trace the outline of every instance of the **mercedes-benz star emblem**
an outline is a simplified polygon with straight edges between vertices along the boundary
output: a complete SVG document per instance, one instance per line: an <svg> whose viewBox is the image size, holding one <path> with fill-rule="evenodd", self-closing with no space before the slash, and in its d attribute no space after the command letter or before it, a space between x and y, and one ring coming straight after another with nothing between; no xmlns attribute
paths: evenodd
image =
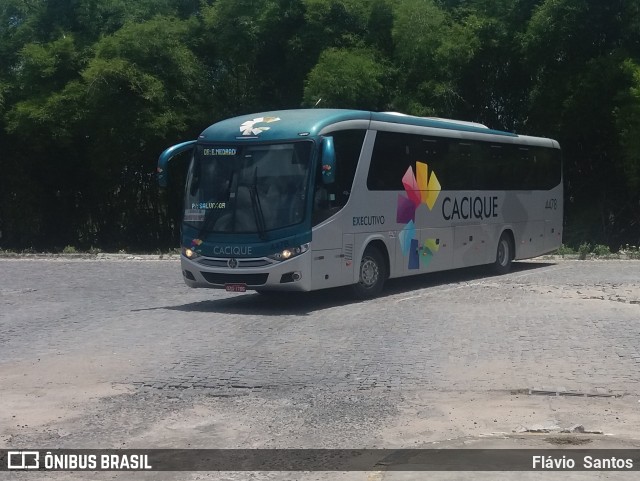
<svg viewBox="0 0 640 481"><path fill-rule="evenodd" d="M227 263L229 268L236 268L238 267L238 263L237 259L233 258L230 258Z"/></svg>

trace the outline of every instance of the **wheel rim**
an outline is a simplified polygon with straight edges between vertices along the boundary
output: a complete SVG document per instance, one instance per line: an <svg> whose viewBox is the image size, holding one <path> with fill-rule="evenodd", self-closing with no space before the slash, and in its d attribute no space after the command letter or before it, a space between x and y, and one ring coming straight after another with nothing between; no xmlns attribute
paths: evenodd
<svg viewBox="0 0 640 481"><path fill-rule="evenodd" d="M506 265L508 261L509 249L508 242L504 239L503 239L499 242L498 249L497 259L499 265L504 266Z"/></svg>
<svg viewBox="0 0 640 481"><path fill-rule="evenodd" d="M379 269L377 263L371 258L367 257L363 259L361 266L361 273L360 277L361 279L360 283L366 287L369 288L373 286L377 283L379 276Z"/></svg>

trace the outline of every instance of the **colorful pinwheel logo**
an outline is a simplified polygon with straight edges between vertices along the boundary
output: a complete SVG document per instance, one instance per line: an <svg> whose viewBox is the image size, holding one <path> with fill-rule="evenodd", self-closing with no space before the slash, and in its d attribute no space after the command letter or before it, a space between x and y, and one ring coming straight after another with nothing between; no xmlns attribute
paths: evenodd
<svg viewBox="0 0 640 481"><path fill-rule="evenodd" d="M441 186L434 171L429 174L427 163L416 162L416 175L410 166L403 176L402 180L407 196L398 195L396 222L406 224L398 236L404 256L409 256L408 269L418 269L421 263L426 267L439 249L439 245L436 239L426 239L423 245L419 247L419 243L416 237L415 220L415 214L418 207L423 203L432 211L440 192Z"/></svg>

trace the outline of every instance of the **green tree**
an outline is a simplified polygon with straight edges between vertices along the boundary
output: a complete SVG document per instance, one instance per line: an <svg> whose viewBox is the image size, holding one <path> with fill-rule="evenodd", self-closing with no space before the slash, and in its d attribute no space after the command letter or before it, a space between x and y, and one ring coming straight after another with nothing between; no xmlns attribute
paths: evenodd
<svg viewBox="0 0 640 481"><path fill-rule="evenodd" d="M626 90L621 91L617 100L617 107L614 111L617 129L619 134L623 160L624 172L628 182L628 187L633 191L640 191L640 64L628 58L623 65L623 70L630 76L630 87Z"/></svg>
<svg viewBox="0 0 640 481"><path fill-rule="evenodd" d="M392 4L385 0L373 0L370 11L367 24L366 43L369 47L374 49L388 57L392 56L394 46L392 33L394 20Z"/></svg>
<svg viewBox="0 0 640 481"><path fill-rule="evenodd" d="M14 150L8 162L15 178L11 182L11 195L24 199L23 205L31 206L33 214L29 223L21 222L18 212L7 212L13 234L36 245L46 240L52 247L70 244L113 246L141 246L158 241L159 225L167 226L171 221L155 202L155 185L152 174L158 152L187 134L194 137L210 115L202 96L206 91L202 65L190 48L192 36L199 28L197 19L184 20L174 17L157 16L140 23L128 22L111 34L103 36L89 48L82 48L74 35L65 33L47 43L29 43L22 48L15 76L14 99L6 115L6 128ZM21 186L29 186L30 195Z"/></svg>
<svg viewBox="0 0 640 481"><path fill-rule="evenodd" d="M346 0L6 0L0 2L0 205L0 243L14 247L78 245L108 247L155 246L175 236L177 214L158 203L152 171L159 151L172 143L193 137L214 120L242 113L314 105L359 108L443 116L484 122L492 127L557 138L564 149L569 243L633 243L640 239L639 197L640 187L640 3L632 0Z"/></svg>
<svg viewBox="0 0 640 481"><path fill-rule="evenodd" d="M530 18L536 0L474 0L469 2L452 2L458 5L453 10L453 16L471 38L477 38L477 45L467 63L463 66L457 83L460 99L454 115L460 118L478 121L494 128L515 131L521 130L527 117L527 97L530 84L530 73L527 65L522 59L520 36Z"/></svg>
<svg viewBox="0 0 640 481"><path fill-rule="evenodd" d="M310 49L320 52L330 47L343 48L362 46L363 39L366 37L372 2L371 0L305 0L305 16L307 27L307 34L305 38Z"/></svg>
<svg viewBox="0 0 640 481"><path fill-rule="evenodd" d="M458 87L458 82L465 67L473 57L480 44L473 31L456 22L450 13L442 9L432 0L407 0L398 3L395 8L395 20L393 30L395 49L394 59L398 70L398 94L394 101L395 106L400 110L419 115L433 115L452 116L462 99Z"/></svg>
<svg viewBox="0 0 640 481"><path fill-rule="evenodd" d="M82 73L83 99L87 111L83 122L92 164L95 184L91 191L92 198L89 203L99 210L91 217L104 242L115 243L122 229L131 244L144 245L153 240L154 224L161 213L154 199L155 185L152 174L157 154L173 140L177 140L189 132L195 137L197 129L208 122L209 111L204 95L207 90L202 73L205 68L189 47L189 38L198 27L195 20L180 20L174 17L157 17L140 24L127 24L113 35L101 39L95 46L96 53ZM127 212L126 222L121 219L122 212Z"/></svg>
<svg viewBox="0 0 640 481"><path fill-rule="evenodd" d="M302 90L302 81L304 74L296 49L296 37L304 24L302 0L219 0L203 10L205 34L200 56L208 65L209 94L214 98L218 118L246 112L275 108L299 106Z"/></svg>
<svg viewBox="0 0 640 481"><path fill-rule="evenodd" d="M630 79L630 87L626 90L622 90L617 98L617 106L614 110L614 114L619 141L623 175L626 180L626 188L620 189L625 193L624 200L620 205L615 230L620 244L631 242L635 245L640 244L640 196L640 65L639 60L629 60L623 63L623 69Z"/></svg>
<svg viewBox="0 0 640 481"><path fill-rule="evenodd" d="M304 95L304 103L308 106L318 105L324 107L351 108L373 110L379 109L384 104L384 86L385 68L384 64L377 60L373 52L366 50L352 50L331 48L323 52L317 64L311 71L307 79Z"/></svg>
<svg viewBox="0 0 640 481"><path fill-rule="evenodd" d="M619 226L630 223L630 210L627 206L637 202L638 197L627 189L627 183L620 141L619 124L616 114L618 102L632 91L632 79L625 67L629 55L637 54L637 39L629 35L638 21L638 9L635 2L624 0L605 2L570 0L547 0L536 9L523 36L523 50L532 70L528 128L533 133L547 134L555 132L564 148L567 207L569 226L567 234L569 242L577 243L579 239L591 239L599 243L620 244Z"/></svg>

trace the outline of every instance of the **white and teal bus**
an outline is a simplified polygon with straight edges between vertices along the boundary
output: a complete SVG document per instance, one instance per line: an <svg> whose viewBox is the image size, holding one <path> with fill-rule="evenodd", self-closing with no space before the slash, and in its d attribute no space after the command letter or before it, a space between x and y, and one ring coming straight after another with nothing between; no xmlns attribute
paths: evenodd
<svg viewBox="0 0 640 481"><path fill-rule="evenodd" d="M552 251L562 245L563 191L560 147L556 141L493 130L476 123L399 114L344 110L313 109L266 112L219 121L205 130L197 140L173 146L160 155L158 169L160 186L167 184L167 162L178 153L193 151L186 183L184 213L181 234L181 265L185 283L191 287L225 288L232 292L306 291L351 285L358 297L371 297L381 293L385 279L492 263L498 273L508 273L512 260L531 258Z"/></svg>

